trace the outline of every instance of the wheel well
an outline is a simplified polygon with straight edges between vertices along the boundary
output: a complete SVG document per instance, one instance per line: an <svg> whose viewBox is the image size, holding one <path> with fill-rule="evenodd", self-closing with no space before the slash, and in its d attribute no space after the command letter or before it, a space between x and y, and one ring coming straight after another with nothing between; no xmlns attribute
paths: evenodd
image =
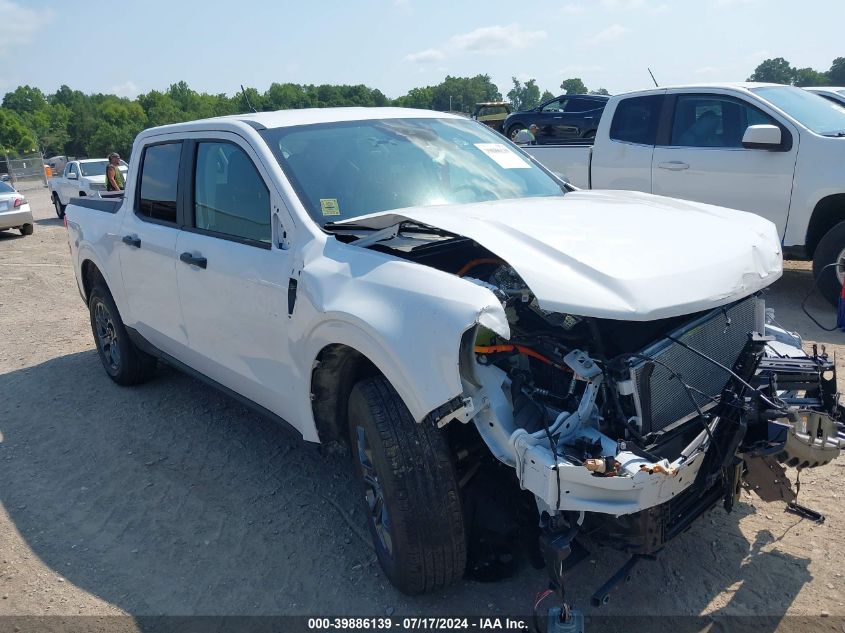
<svg viewBox="0 0 845 633"><path fill-rule="evenodd" d="M362 354L353 348L340 344L333 344L323 348L317 357L312 374L311 386L312 408L318 435L322 443L345 441L347 421L347 401L353 386L361 379L381 373L375 365Z"/></svg>
<svg viewBox="0 0 845 633"><path fill-rule="evenodd" d="M813 212L808 229L806 243L806 250L808 257L812 258L815 250L823 236L834 226L845 219L845 193L828 196L819 201Z"/></svg>
<svg viewBox="0 0 845 633"><path fill-rule="evenodd" d="M86 302L90 296L90 292L95 282L99 279L104 279L101 273L95 264L90 260L84 260L81 267L83 289Z"/></svg>

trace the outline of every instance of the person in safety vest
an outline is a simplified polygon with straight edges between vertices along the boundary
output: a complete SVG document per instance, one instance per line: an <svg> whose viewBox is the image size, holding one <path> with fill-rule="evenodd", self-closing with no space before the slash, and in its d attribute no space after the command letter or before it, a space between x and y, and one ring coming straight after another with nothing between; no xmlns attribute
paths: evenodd
<svg viewBox="0 0 845 633"><path fill-rule="evenodd" d="M106 185L107 191L123 191L125 186L125 181L122 173L119 167L120 165L120 157L118 153L114 152L108 155L109 163L106 170Z"/></svg>

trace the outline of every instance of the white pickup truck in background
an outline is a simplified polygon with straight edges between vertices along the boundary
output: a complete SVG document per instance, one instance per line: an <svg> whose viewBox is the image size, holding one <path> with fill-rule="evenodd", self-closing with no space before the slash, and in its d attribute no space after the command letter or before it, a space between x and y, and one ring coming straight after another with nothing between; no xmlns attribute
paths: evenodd
<svg viewBox="0 0 845 633"><path fill-rule="evenodd" d="M845 109L800 88L772 84L739 83L682 86L649 90L614 96L605 108L593 146L531 146L523 149L556 174L579 188L633 190L712 204L756 213L775 223L787 257L813 260L814 275L820 275L819 288L832 303L839 298L845 271Z"/></svg>
<svg viewBox="0 0 845 633"><path fill-rule="evenodd" d="M106 192L106 185L105 174L109 159L102 159L92 159L76 160L66 163L62 175L49 179L48 183L51 193L52 200L59 218L64 218L65 208L72 197L99 197L101 192ZM128 164L121 159L119 167L125 179L128 173Z"/></svg>

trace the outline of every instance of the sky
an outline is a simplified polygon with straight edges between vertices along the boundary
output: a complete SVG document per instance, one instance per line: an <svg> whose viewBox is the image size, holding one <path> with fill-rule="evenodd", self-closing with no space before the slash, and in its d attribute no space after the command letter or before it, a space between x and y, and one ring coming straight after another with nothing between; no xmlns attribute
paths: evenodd
<svg viewBox="0 0 845 633"><path fill-rule="evenodd" d="M470 2L431 0L321 0L306 2L235 0L172 0L110 1L0 0L0 95L24 83L52 93L63 84L87 92L108 92L130 97L184 80L196 91L233 94L241 83L265 91L272 82L366 84L395 99L414 87L440 83L446 75L465 76L489 74L505 95L512 85L511 78L536 79L540 88L558 94L561 80L578 75L590 89L604 87L613 94L652 86L648 66L662 86L701 81L744 81L766 57L784 57L795 66L827 70L835 57L845 56L845 0L553 0L474 0Z"/></svg>

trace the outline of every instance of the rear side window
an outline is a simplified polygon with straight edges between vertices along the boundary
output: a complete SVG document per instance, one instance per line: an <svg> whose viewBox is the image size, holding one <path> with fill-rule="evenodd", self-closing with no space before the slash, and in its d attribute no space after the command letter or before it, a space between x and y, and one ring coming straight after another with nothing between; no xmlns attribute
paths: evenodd
<svg viewBox="0 0 845 633"><path fill-rule="evenodd" d="M610 139L618 141L647 145L654 145L664 98L664 95L649 95L645 96L628 98L620 102L615 111L610 130Z"/></svg>
<svg viewBox="0 0 845 633"><path fill-rule="evenodd" d="M200 142L197 146L194 206L195 227L223 235L269 244L271 240L270 217L271 213L269 192L251 159L239 146L225 142Z"/></svg>
<svg viewBox="0 0 845 633"><path fill-rule="evenodd" d="M182 147L182 142L178 142L149 146L144 150L140 180L140 192L137 213L144 218L173 223L177 222L177 187Z"/></svg>

